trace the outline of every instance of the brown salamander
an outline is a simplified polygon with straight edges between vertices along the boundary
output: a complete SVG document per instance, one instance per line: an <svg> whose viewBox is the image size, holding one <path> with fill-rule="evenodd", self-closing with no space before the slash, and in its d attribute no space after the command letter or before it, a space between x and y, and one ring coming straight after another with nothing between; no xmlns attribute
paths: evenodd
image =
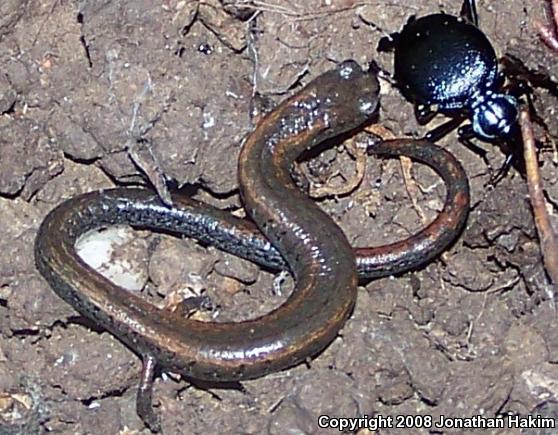
<svg viewBox="0 0 558 435"><path fill-rule="evenodd" d="M354 307L358 277L374 277L400 273L426 263L449 245L462 230L469 208L469 195L467 179L461 166L449 153L426 142L406 140L388 141L371 146L368 152L386 155L405 155L423 162L439 173L447 186L445 208L429 226L406 240L381 247L352 249L340 228L296 187L290 176L291 167L300 154L327 139L351 131L368 122L378 103L379 86L375 73L362 70L354 61L347 61L321 75L262 119L243 145L239 160L239 185L246 211L255 224L182 196L173 196L174 208L166 207L154 193L145 190L121 188L81 195L64 202L51 211L40 226L35 246L35 260L39 270L59 296L124 342L143 358L143 372L137 400L138 413L152 430L160 430L160 425L151 405L152 384L156 367L179 373L189 378L213 382L229 382L254 378L295 365L318 353L333 340ZM256 319L240 322L216 323L195 321L161 309L107 280L82 261L76 253L75 241L90 229L121 223L185 234L271 268L288 268L295 278L296 288L286 302L274 311Z"/></svg>

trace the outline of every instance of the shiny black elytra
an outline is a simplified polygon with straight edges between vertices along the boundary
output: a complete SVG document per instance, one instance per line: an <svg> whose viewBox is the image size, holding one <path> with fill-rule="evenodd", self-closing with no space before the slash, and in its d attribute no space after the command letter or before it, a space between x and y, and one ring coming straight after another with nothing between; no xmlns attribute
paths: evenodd
<svg viewBox="0 0 558 435"><path fill-rule="evenodd" d="M436 141L455 129L467 119L471 122L458 129L460 141L482 157L489 166L485 151L471 142L472 137L499 145L507 156L503 166L493 178L493 183L505 174L512 164L517 165L520 172L523 163L521 142L518 137L519 132L518 123L519 101L517 97L525 91L519 86L503 91L505 75L498 71L498 61L493 47L483 32L479 28L475 0L464 0L459 17L443 13L433 14L419 18L411 17L401 31L381 39L378 51L394 51L394 78L397 86L406 99L415 104L415 112L418 122L423 125L428 123L438 112L453 118L426 134L424 139Z"/></svg>

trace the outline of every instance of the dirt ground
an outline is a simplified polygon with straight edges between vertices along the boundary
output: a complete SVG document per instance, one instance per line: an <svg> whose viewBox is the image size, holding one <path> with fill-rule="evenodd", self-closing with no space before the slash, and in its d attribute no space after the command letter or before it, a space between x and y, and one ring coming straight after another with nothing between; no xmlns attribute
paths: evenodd
<svg viewBox="0 0 558 435"><path fill-rule="evenodd" d="M342 0L316 1L135 1L3 0L0 4L0 221L3 235L0 239L0 433L117 434L149 433L135 413L135 395L140 367L139 359L116 339L98 329L59 299L34 268L32 246L39 224L50 208L79 193L122 184L145 183L145 177L131 159L129 149L136 147L179 185L191 185L200 199L231 210L240 208L236 178L236 159L241 141L252 128L250 115L255 90L276 103L340 60L351 58L364 65L375 59L386 72L391 70L392 55L375 52L381 36L400 29L410 15L459 11L459 1L411 0L404 2ZM443 257L419 271L372 282L360 288L356 310L337 339L312 363L244 383L245 390L199 390L172 374L164 374L156 382L154 399L166 433L237 433L302 434L339 433L318 427L318 416L422 415L456 417L519 414L558 415L558 322L552 291L543 270L524 180L515 171L494 188L485 188L490 175L485 162L458 143L454 134L442 141L462 162L470 178L473 208L463 235ZM139 237L146 288L155 295L198 282L218 308L219 319L240 319L266 313L286 297L271 291L275 277L251 264L194 243L141 232ZM500 56L508 53L522 60L529 70L548 76L547 87L535 87L535 108L547 126L536 131L543 141L541 164L551 214L558 208L555 143L558 137L556 76L558 57L538 40L532 23L548 20L544 2L531 0L479 1L478 5L481 24ZM362 187L350 196L320 201L357 246L377 245L403 238L423 225L403 185L399 161L370 158ZM427 130L415 123L412 106L384 80L379 121L399 136L419 135ZM433 173L415 164L414 177L423 188L416 200L429 220L443 204L444 187ZM354 165L341 147L324 152L309 168L316 178L327 179L339 169L349 177ZM492 166L497 169L505 158L498 148L485 144ZM433 433L428 428L387 429L377 433ZM489 434L519 434L518 428L467 432ZM529 434L558 433L554 431L522 431Z"/></svg>

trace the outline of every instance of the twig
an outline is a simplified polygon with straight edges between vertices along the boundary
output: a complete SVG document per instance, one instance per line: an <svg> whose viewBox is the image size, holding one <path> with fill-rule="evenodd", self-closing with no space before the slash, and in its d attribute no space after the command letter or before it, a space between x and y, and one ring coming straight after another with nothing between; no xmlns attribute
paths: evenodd
<svg viewBox="0 0 558 435"><path fill-rule="evenodd" d="M405 156L399 156L405 187L412 203L413 208L421 220L423 224L426 224L427 219L421 207L419 206L417 198L420 190L418 184L414 179L412 175L412 160ZM374 124L366 128L366 131L379 137L383 140L390 140L396 138L394 134L388 129L379 124Z"/></svg>
<svg viewBox="0 0 558 435"><path fill-rule="evenodd" d="M535 26L540 37L545 44L550 48L556 52L558 52L558 37L557 33L558 27L558 0L550 0L550 8L552 15L553 22L549 25L543 24L539 22L535 22Z"/></svg>
<svg viewBox="0 0 558 435"><path fill-rule="evenodd" d="M524 157L526 166L527 180L528 188L537 230L539 236L544 265L546 270L554 285L558 284L558 247L555 234L552 228L546 208L546 204L542 186L536 151L535 140L528 109L524 108L520 114L520 122L522 137L524 145Z"/></svg>
<svg viewBox="0 0 558 435"><path fill-rule="evenodd" d="M312 198L322 198L332 196L341 196L350 194L360 185L365 175L367 159L366 148L359 146L352 137L345 142L345 147L348 153L355 161L355 172L344 184L334 186L330 185L320 186L310 185L309 190L309 196Z"/></svg>

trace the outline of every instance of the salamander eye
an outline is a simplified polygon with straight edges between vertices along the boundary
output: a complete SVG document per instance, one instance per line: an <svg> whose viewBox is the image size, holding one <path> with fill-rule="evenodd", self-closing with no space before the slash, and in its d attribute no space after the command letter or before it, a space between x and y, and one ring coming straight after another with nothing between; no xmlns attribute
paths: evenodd
<svg viewBox="0 0 558 435"><path fill-rule="evenodd" d="M378 98L374 97L376 96L371 94L359 98L359 111L364 114L366 115L370 115L375 112L376 109L378 104Z"/></svg>
<svg viewBox="0 0 558 435"><path fill-rule="evenodd" d="M355 73L356 72L360 72L362 75L362 70L358 63L353 60L347 60L338 65L338 69L340 77L346 80L350 79Z"/></svg>

